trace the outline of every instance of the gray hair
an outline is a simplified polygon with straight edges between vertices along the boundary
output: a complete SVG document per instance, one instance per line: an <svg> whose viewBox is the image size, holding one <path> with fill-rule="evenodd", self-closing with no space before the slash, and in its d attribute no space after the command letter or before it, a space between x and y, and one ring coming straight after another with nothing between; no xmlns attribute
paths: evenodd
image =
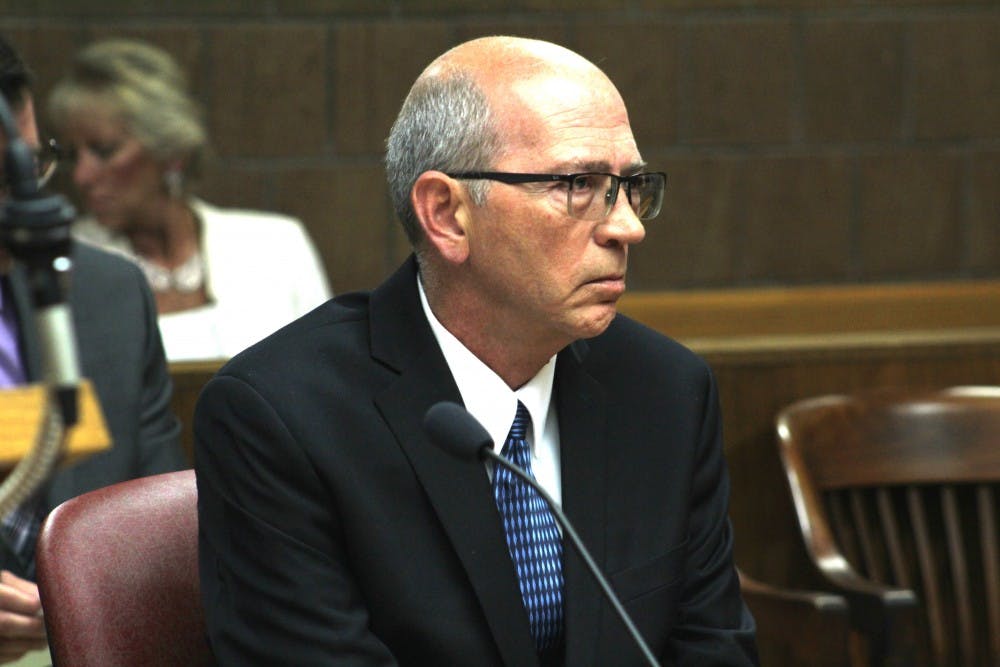
<svg viewBox="0 0 1000 667"><path fill-rule="evenodd" d="M207 136L202 109L189 93L186 75L166 51L140 41L113 39L91 44L80 51L74 59L70 72L57 83L51 94L48 107L50 116L56 128L63 131L78 114L93 113L95 107L113 113L126 123L129 131L155 159L163 161L180 157L186 158L187 175L196 175L206 150Z"/></svg>
<svg viewBox="0 0 1000 667"><path fill-rule="evenodd" d="M410 199L411 190L419 175L432 169L447 172L489 170L502 146L495 117L486 96L470 75L462 72L451 71L422 77L412 87L389 134L385 162L390 195L397 215L412 246L419 251L422 245L423 233ZM478 206L484 203L489 185L488 181L469 181L466 185L473 201Z"/></svg>

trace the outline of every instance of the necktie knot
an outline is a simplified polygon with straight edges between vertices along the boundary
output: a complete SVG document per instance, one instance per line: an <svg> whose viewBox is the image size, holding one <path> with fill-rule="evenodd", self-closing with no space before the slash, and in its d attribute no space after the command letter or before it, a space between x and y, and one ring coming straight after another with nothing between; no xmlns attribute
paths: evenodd
<svg viewBox="0 0 1000 667"><path fill-rule="evenodd" d="M530 414L522 402L518 400L515 416L508 436L508 440L525 440L527 429L530 424L531 420Z"/></svg>

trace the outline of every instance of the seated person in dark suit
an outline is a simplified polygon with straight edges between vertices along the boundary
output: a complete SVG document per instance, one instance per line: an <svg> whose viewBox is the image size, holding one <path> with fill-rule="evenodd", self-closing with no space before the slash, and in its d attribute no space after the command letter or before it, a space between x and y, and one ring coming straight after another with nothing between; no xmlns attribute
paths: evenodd
<svg viewBox="0 0 1000 667"><path fill-rule="evenodd" d="M186 466L180 446L180 426L170 409L171 385L156 320L156 306L141 271L126 260L81 244L75 244L70 298L82 375L92 381L113 443L111 448L60 471L30 499L1 520L0 537L0 662L12 659L31 649L45 646L45 632L34 574L34 542L42 519L53 507L72 497L97 488L136 477L181 469ZM0 388L39 380L41 355L32 327L33 310L23 268L0 246ZM41 149L30 88L31 74L12 46L0 36L0 90L14 114L22 137L29 146ZM6 147L7 137L0 137L0 151ZM0 180L7 186L0 163ZM42 156L39 165L48 164Z"/></svg>
<svg viewBox="0 0 1000 667"><path fill-rule="evenodd" d="M497 450L531 468L536 479L561 502L655 654L670 665L748 665L756 663L754 623L741 598L727 516L728 485L715 380L706 364L679 344L617 313L630 248L644 239L643 221L657 216L664 191L665 175L645 169L618 90L596 66L562 47L534 40L494 37L464 43L435 60L413 85L389 137L386 164L395 205L415 254L374 292L340 295L236 357L209 382L200 397L194 422L199 500L201 585L211 647L222 665L638 665L643 658L545 508L502 469L452 457L429 440L421 425L428 408L442 400L462 402L492 436ZM518 518L530 518L532 530L521 529Z"/></svg>

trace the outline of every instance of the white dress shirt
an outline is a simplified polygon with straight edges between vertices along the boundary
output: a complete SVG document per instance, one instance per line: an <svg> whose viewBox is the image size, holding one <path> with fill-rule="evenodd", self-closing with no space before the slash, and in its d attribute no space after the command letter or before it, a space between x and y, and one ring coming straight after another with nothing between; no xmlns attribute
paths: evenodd
<svg viewBox="0 0 1000 667"><path fill-rule="evenodd" d="M556 502L561 502L560 454L558 421L552 395L556 356L551 357L537 374L517 390L513 390L491 369L480 360L440 323L431 310L421 281L418 275L418 286L423 309L458 387L466 410L482 424L493 440L495 451L500 454L513 422L518 401L523 402L531 417L531 427L526 434L531 451L532 471L537 481Z"/></svg>

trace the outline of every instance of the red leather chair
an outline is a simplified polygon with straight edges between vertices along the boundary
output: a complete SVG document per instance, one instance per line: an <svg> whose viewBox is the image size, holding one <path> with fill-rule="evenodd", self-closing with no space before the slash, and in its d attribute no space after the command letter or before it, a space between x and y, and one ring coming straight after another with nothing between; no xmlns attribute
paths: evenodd
<svg viewBox="0 0 1000 667"><path fill-rule="evenodd" d="M41 530L36 555L38 581L52 657L59 667L192 666L213 664L205 633L199 587L197 557L197 493L193 469L129 481L94 491L63 503L50 514Z"/></svg>

